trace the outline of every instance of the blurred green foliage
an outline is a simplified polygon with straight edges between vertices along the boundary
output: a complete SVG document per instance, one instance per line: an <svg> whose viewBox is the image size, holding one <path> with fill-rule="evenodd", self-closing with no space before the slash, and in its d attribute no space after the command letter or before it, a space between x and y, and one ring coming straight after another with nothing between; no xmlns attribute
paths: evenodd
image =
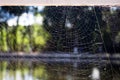
<svg viewBox="0 0 120 80"><path fill-rule="evenodd" d="M2 27L0 31L0 50L3 51L7 51L8 50L7 41L6 43L7 38L7 34L6 29L5 27Z"/></svg>
<svg viewBox="0 0 120 80"><path fill-rule="evenodd" d="M46 80L48 79L48 75L46 70L45 67L46 66L41 65L40 66L35 68L33 74L35 77Z"/></svg>
<svg viewBox="0 0 120 80"><path fill-rule="evenodd" d="M36 24L29 26L21 26L7 27L7 29L4 25L1 29L0 27L0 50L4 52L11 51L19 51L30 52L31 50L36 51L41 51L41 49L45 47L48 39L51 38L48 36L50 36L48 32L43 28L43 26Z"/></svg>
<svg viewBox="0 0 120 80"><path fill-rule="evenodd" d="M34 24L34 25L30 27L30 32L31 42L33 46L33 50L36 50L34 51L39 50L43 48L44 48L47 41L50 37L49 33L42 27L44 26L39 26L38 24Z"/></svg>

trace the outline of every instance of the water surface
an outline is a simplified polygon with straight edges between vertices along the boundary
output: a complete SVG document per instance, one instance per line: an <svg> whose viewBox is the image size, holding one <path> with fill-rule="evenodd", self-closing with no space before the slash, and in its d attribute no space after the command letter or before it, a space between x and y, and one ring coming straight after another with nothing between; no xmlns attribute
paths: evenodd
<svg viewBox="0 0 120 80"><path fill-rule="evenodd" d="M111 69L111 65L106 65L102 67L99 66L101 65L89 64L91 65L84 64L80 64L76 63L78 64L70 63L52 63L36 62L14 61L8 61L10 62L5 61L1 61L0 66L0 80L98 80L93 78L94 77L100 76L99 77L100 79L101 80L118 80L120 79L120 75L119 70L115 70L118 68L116 67L117 68L112 67ZM96 68L96 72L95 70ZM98 74L99 72L99 75Z"/></svg>

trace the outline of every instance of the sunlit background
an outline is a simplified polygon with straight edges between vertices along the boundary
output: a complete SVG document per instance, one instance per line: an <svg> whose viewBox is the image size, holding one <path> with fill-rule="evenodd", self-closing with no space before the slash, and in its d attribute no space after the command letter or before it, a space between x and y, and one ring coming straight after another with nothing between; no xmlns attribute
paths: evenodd
<svg viewBox="0 0 120 80"><path fill-rule="evenodd" d="M35 52L46 51L73 52L89 52L93 53L100 52L110 52L108 53L120 52L119 47L120 49L120 34L119 29L120 31L119 24L119 7L91 7L93 6L85 7L54 7L34 6L8 6L10 7L5 6L1 6L0 9L0 36L1 34L0 41L0 51L3 52Z"/></svg>

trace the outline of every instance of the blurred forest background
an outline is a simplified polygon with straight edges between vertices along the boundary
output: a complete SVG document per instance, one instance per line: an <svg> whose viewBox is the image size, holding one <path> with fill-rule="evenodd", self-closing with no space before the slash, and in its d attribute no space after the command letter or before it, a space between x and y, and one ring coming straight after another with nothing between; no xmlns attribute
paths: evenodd
<svg viewBox="0 0 120 80"><path fill-rule="evenodd" d="M0 52L42 52L40 51L45 52L51 51L56 52L56 51L65 52L73 52L74 48L77 48L79 52L87 52L96 53L100 52L119 53L120 51L120 7L102 7L98 6L94 7L90 6L83 6L79 7L75 6L47 6L48 7L40 6L1 6L0 9Z"/></svg>

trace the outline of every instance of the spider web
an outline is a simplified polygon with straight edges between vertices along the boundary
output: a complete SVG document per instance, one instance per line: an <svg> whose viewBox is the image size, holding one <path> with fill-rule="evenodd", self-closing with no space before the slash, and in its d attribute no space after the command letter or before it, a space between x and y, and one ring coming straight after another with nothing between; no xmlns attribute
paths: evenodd
<svg viewBox="0 0 120 80"><path fill-rule="evenodd" d="M94 24L94 27L87 27L92 25L91 23L89 24L85 24L84 20L82 24L82 18L90 19L87 15L86 17L84 13L80 15L77 16L81 18L76 20L75 20L73 24L70 24L70 21L67 20L71 20L72 22L73 17L70 17L73 15L70 15L70 9L75 10L79 12L79 8L75 7L64 7L62 11L64 12L60 13L62 12L57 12L56 14L57 16L57 13L63 15L62 18L65 21L63 21L59 24L64 24L62 26L64 27L60 29L62 30L60 31L59 29L59 31L55 28L54 28L51 30L46 27L48 31L49 32L54 34L61 34L59 35L58 35L58 39L57 36L54 36L53 35L53 40L58 40L62 39L61 44L65 45L63 46L60 47L64 47L68 48L68 52L72 52L74 50L71 50L75 48L73 47L77 47L79 48L78 52L82 51L83 50L85 52L89 51L87 52L93 51L92 48L92 47L96 42L97 44L96 39L96 37L92 39L90 39L95 32L95 30L98 30L96 26L96 29ZM57 48L57 51L64 51L67 49L62 48L62 50L60 50ZM77 27L75 26L76 24L74 23L78 23L81 24ZM69 33L73 36L75 36L71 38L73 39L68 39L70 38ZM56 46L58 45L54 45L53 48L58 47ZM55 17L56 19L58 18L56 17ZM65 28L68 27L68 29ZM62 34L63 37L61 37ZM64 33L61 32L63 32L64 30ZM79 49L82 48L81 50ZM69 48L68 46L69 44ZM49 21L48 22L49 24ZM76 21L78 22L75 22ZM70 28L72 29L69 29ZM91 29L92 28L94 29ZM64 43L65 41L65 44Z"/></svg>
<svg viewBox="0 0 120 80"><path fill-rule="evenodd" d="M44 52L53 52L75 54L75 55L80 54L84 55L91 54L96 54L98 57L98 61L102 61L101 57L99 57L99 54L104 53L103 55L107 55L108 54L105 43L103 38L101 26L97 14L95 6L85 7L65 7L58 9L59 10L54 13L56 14L48 13L48 15L50 14L52 15L50 19L47 19L46 22L47 22L44 27L51 35L52 33L52 39L49 40L47 44L48 47L46 48ZM70 63L64 63L66 62L60 63L56 63L38 62L32 62L24 61L24 62L17 60L17 63L13 61L13 62L8 61L8 62L1 61L1 70L0 75L1 75L0 79L2 80L4 78L3 77L7 76L8 77L4 80L15 80L15 78L10 78L10 73L14 74L19 76L19 77L20 79L17 80L27 80L24 78L20 78L21 77L26 75L30 78L26 78L29 80L93 80L91 79L91 77L92 69L97 67L100 71L100 75L101 79L99 80L116 80L119 78L120 74L118 71L116 71L111 62L108 56L108 62L111 64L103 64L99 62L96 63L92 62L88 64L84 63L74 63L76 62ZM77 15L77 17L72 15L81 9L82 12L82 8L85 8L81 14ZM5 67L8 68L7 69L7 71L3 72L2 72ZM58 7L52 7L49 9L53 9L53 11ZM92 15L92 18L88 17L87 14ZM111 77L116 76L118 77L114 79ZM58 17L58 15L62 15L62 18ZM59 26L57 27L53 27L53 23L55 24L54 26ZM34 79L30 77L35 76L35 79ZM93 23L92 20L95 20ZM96 79L92 79L94 80L98 80ZM99 7L97 8L98 10L99 8ZM71 13L72 11L73 13L73 14ZM117 51L113 50L115 51L114 53ZM51 18L53 18L54 16L54 19ZM63 20L58 20L61 19ZM58 21L60 22L55 22ZM3 65L5 66L4 68ZM21 72L18 71L20 70ZM51 26L51 30L50 28ZM101 49L102 47L102 51Z"/></svg>

